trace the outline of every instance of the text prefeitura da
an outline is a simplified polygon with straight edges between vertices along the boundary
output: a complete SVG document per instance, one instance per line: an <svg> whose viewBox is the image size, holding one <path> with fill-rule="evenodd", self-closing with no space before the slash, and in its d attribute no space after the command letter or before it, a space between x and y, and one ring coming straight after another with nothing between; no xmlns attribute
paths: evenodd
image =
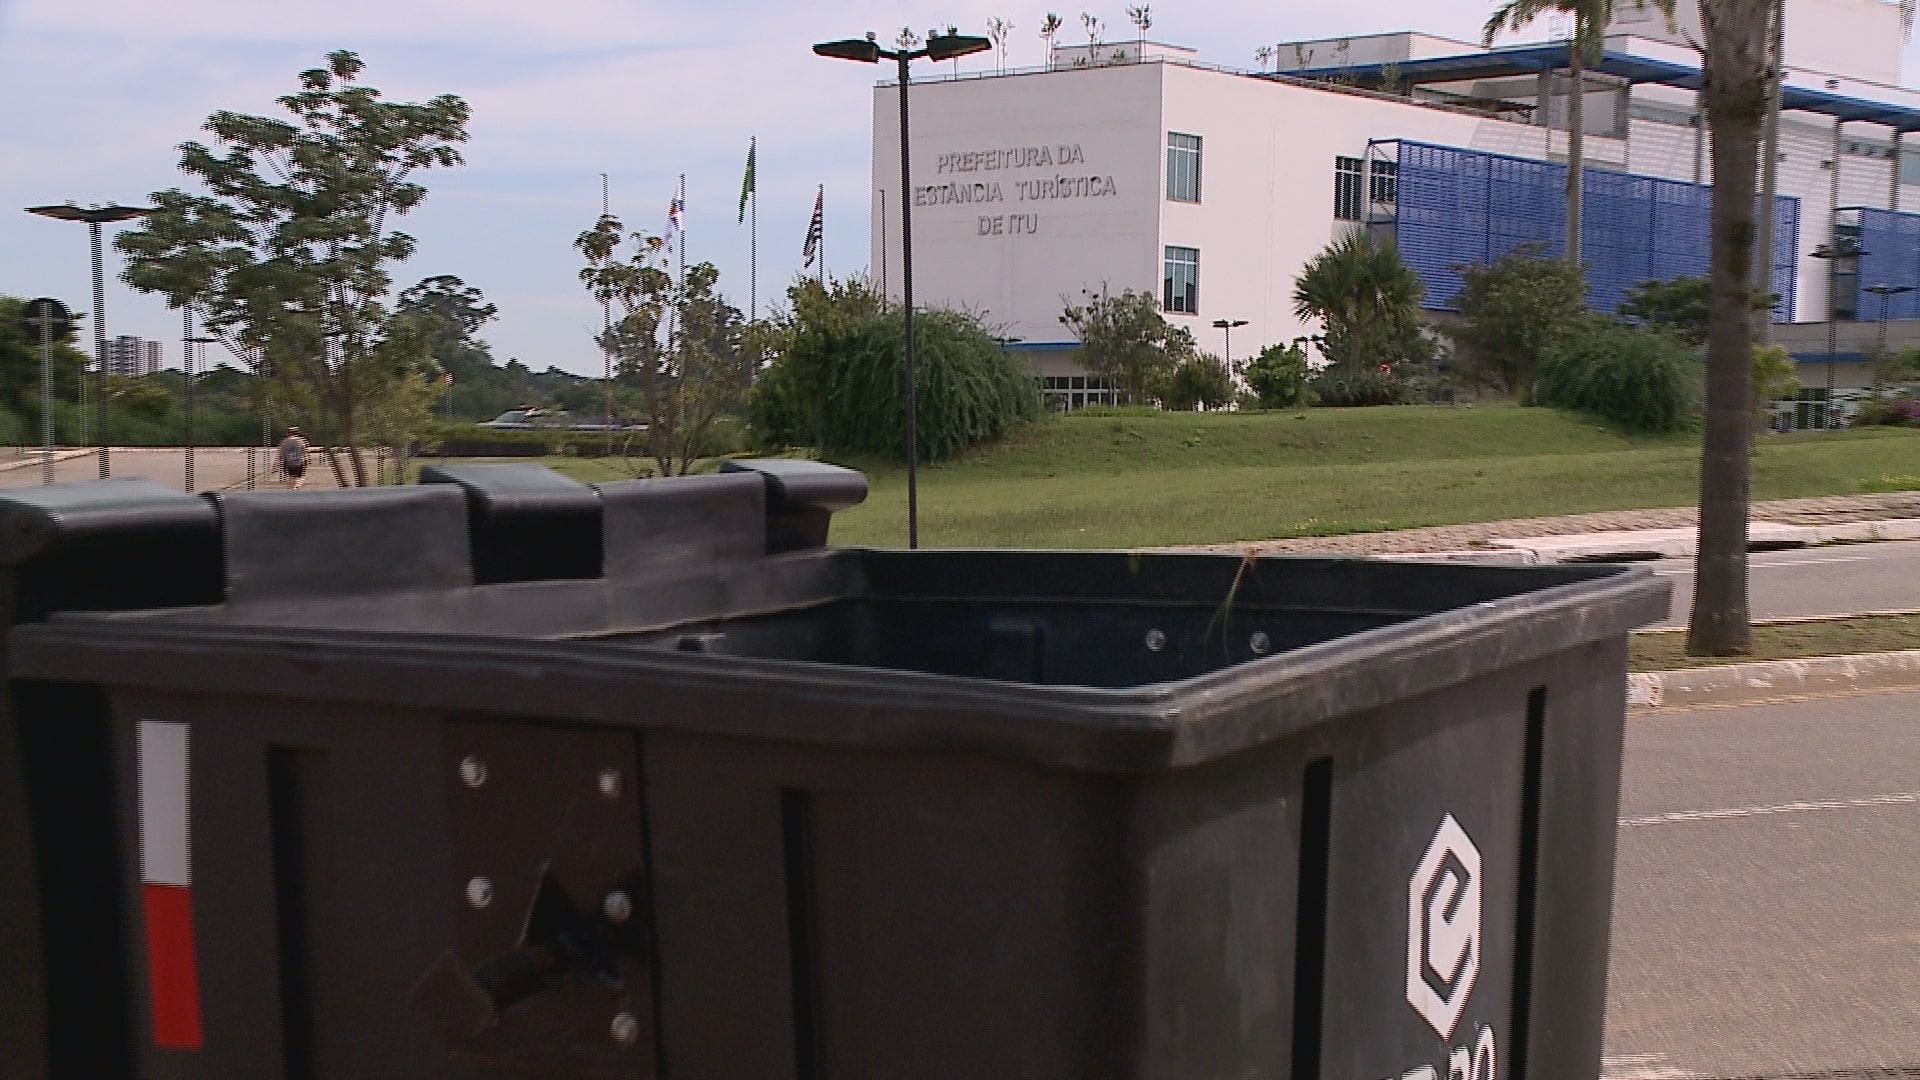
<svg viewBox="0 0 1920 1080"><path fill-rule="evenodd" d="M1053 147L1038 145L941 154L936 161L938 174L967 173L1017 168L1053 168L1084 164L1084 154L1079 144L1061 144ZM1035 179L1009 181L1019 202L1108 196L1118 194L1112 175L1084 174L1063 174ZM1006 195L1001 181L948 181L943 183L915 186L913 193L914 204L920 206L1005 202Z"/></svg>

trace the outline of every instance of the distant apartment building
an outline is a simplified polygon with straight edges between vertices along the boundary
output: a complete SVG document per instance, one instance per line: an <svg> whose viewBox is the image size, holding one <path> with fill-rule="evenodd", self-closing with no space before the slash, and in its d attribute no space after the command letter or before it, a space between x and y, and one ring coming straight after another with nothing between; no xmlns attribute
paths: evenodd
<svg viewBox="0 0 1920 1080"><path fill-rule="evenodd" d="M155 374L161 366L162 346L160 342L122 335L107 343L106 373L113 376L136 377Z"/></svg>

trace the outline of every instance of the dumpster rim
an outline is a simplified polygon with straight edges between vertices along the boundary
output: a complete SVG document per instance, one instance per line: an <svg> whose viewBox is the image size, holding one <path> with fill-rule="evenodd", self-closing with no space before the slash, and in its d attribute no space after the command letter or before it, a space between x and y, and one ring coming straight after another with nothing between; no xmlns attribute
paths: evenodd
<svg viewBox="0 0 1920 1080"><path fill-rule="evenodd" d="M324 630L139 620L70 613L13 632L18 677L230 696L380 703L441 713L485 713L629 727L888 748L963 748L1095 771L1135 772L1195 765L1299 734L1315 726L1618 635L1663 613L1671 587L1642 566L1438 612L1175 681L1114 688L1006 682L873 667L651 650L581 641L395 631ZM730 695L759 703L757 708L635 717L630 707L634 683L664 691ZM804 729L770 730L769 718L793 709L834 712Z"/></svg>

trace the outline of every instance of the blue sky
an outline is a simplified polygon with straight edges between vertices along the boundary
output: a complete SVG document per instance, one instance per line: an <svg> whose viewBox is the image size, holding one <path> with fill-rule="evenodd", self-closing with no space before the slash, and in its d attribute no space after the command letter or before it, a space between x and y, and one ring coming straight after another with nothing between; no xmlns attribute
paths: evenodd
<svg viewBox="0 0 1920 1080"><path fill-rule="evenodd" d="M749 239L734 218L748 138L759 136L760 290L763 310L796 271L816 184L826 185L828 270L836 276L864 270L867 256L870 99L877 70L810 56L815 40L952 24L975 34L996 14L1015 23L1009 63L1032 66L1043 58L1037 29L1046 7L1023 0L849 0L831 5L724 0L695 4L642 0L337 0L321 5L274 0L0 0L0 208L0 294L56 296L85 309L90 291L84 227L30 216L12 208L58 201L139 203L150 191L180 184L176 149L216 109L262 113L329 49L353 48L368 64L364 78L396 100L458 93L474 106L466 166L424 176L433 194L401 227L419 239L418 255L395 271L396 288L433 274L455 274L483 290L502 313L485 332L499 358L596 374L601 362L591 337L599 312L578 285L572 240L599 212L601 172L610 174L613 207L630 225L660 232L678 173L688 174L690 257L716 263L724 291L746 308ZM1209 62L1252 67L1252 43L1408 29L1472 39L1491 5L1483 0L1383 0L1174 3L1154 3L1152 38L1198 48ZM179 321L160 301L109 282L108 331L166 340L177 364ZM1108 41L1133 36L1123 0L1084 7L1105 20ZM1081 5L1057 9L1076 35ZM963 69L993 63L985 56L962 61Z"/></svg>

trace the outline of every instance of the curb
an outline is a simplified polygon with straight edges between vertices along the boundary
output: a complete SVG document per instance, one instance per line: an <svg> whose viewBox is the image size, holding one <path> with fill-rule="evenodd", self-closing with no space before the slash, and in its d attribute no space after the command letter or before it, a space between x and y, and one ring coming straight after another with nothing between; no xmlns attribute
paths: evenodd
<svg viewBox="0 0 1920 1080"><path fill-rule="evenodd" d="M1869 691L1920 689L1920 649L1868 654L1753 662L1683 670L1628 674L1628 709L1630 716L1705 707L1744 705L1787 698L1828 696Z"/></svg>
<svg viewBox="0 0 1920 1080"><path fill-rule="evenodd" d="M1697 528L1688 527L1490 540L1495 549L1527 553L1535 563L1626 561L1693 558L1697 553ZM1920 539L1920 517L1858 521L1809 526L1760 521L1749 523L1749 550L1772 550L1842 543Z"/></svg>

